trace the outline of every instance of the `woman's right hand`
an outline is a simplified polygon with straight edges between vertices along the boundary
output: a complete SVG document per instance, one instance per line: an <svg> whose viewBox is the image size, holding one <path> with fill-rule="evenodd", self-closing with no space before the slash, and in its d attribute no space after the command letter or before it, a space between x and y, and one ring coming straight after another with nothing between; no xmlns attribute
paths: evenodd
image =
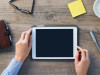
<svg viewBox="0 0 100 75"><path fill-rule="evenodd" d="M75 58L75 67L77 75L87 75L87 73L90 63L89 55L88 50L84 49L80 48L82 47L77 46L77 49L78 47L79 51L77 51ZM79 62L79 59L79 52L81 52L81 58Z"/></svg>

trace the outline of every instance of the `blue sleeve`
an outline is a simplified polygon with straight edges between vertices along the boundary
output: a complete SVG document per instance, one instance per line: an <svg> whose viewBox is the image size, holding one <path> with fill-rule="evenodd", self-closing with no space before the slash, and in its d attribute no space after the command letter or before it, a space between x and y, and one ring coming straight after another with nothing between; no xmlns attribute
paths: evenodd
<svg viewBox="0 0 100 75"><path fill-rule="evenodd" d="M15 60L15 58L13 58L11 62L8 66L3 72L1 75L17 75L23 63Z"/></svg>

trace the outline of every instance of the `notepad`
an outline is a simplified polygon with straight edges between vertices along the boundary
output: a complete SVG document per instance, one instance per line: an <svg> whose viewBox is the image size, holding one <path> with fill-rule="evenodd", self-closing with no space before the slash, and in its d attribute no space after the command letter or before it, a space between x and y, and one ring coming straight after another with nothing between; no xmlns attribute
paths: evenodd
<svg viewBox="0 0 100 75"><path fill-rule="evenodd" d="M76 17L85 13L86 13L86 11L83 4L81 0L76 0L78 1L75 1L71 3L68 4L69 9L71 13L72 17Z"/></svg>

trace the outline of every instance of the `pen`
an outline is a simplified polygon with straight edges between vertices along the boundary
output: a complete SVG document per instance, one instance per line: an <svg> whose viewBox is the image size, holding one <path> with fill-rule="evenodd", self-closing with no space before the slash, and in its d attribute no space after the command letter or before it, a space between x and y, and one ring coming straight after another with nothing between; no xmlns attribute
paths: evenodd
<svg viewBox="0 0 100 75"><path fill-rule="evenodd" d="M4 21L7 29L9 30L8 24L7 24L5 20ZM9 35L10 41L12 41L11 36L12 35Z"/></svg>
<svg viewBox="0 0 100 75"><path fill-rule="evenodd" d="M96 45L97 48L100 54L100 47L97 40L93 31L90 32L90 33L93 40Z"/></svg>

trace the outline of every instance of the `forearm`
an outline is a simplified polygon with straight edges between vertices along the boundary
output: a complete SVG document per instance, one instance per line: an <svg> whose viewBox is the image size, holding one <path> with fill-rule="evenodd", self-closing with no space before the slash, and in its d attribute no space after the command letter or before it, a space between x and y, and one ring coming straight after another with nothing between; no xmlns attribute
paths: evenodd
<svg viewBox="0 0 100 75"><path fill-rule="evenodd" d="M32 47L32 36L30 35L32 31L31 27L29 30L22 33L20 40L16 43L16 47L15 58L13 58L11 62L7 68L5 69L1 75L17 75L23 63L21 62L25 62L24 61L29 54Z"/></svg>
<svg viewBox="0 0 100 75"><path fill-rule="evenodd" d="M15 58L13 58L11 62L8 66L3 72L1 75L17 75L23 63L15 60Z"/></svg>

